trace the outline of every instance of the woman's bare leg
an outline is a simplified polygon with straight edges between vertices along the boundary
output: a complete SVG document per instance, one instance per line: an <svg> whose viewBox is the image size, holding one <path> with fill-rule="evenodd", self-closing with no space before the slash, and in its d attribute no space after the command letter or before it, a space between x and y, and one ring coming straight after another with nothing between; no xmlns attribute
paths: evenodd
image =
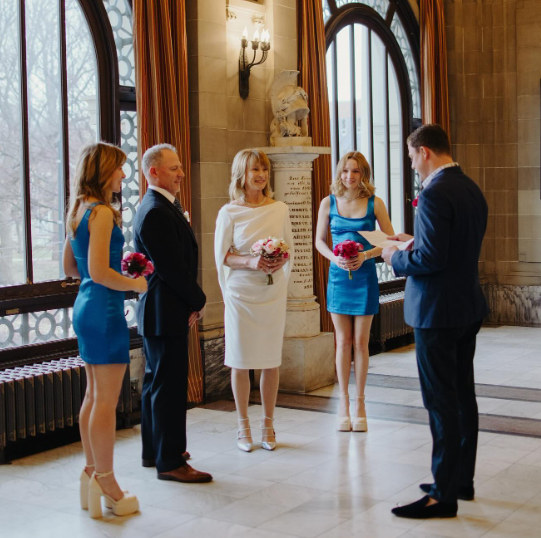
<svg viewBox="0 0 541 538"><path fill-rule="evenodd" d="M356 397L356 408L355 417L366 417L364 398L369 364L369 346L370 330L373 318L372 314L365 316L354 316L354 335L353 339L354 359L354 368L357 392Z"/></svg>
<svg viewBox="0 0 541 538"><path fill-rule="evenodd" d="M260 385L261 396L263 412L263 428L273 428L273 421L279 383L279 367L262 370L261 374ZM272 431L267 429L263 431L264 441L271 442L275 442L275 437L272 433Z"/></svg>
<svg viewBox="0 0 541 538"><path fill-rule="evenodd" d="M250 390L250 386L249 369L243 369L231 368L231 384L236 406L237 414L239 422L239 429L249 428L249 420L243 420L248 418L248 410ZM244 442L252 442L251 433L249 430L242 433L245 435Z"/></svg>
<svg viewBox="0 0 541 538"><path fill-rule="evenodd" d="M331 313L331 315L335 329L336 349L336 368L341 397L338 410L338 417L350 417L349 406L349 382L351 367L353 336L353 327L352 316L340 314Z"/></svg>
<svg viewBox="0 0 541 538"><path fill-rule="evenodd" d="M94 382L92 369L92 365L85 363L85 367L87 382L86 390L81 408L79 414L79 427L86 465L85 470L88 476L92 475L94 463L94 459L91 446L89 430L89 423L94 401Z"/></svg>

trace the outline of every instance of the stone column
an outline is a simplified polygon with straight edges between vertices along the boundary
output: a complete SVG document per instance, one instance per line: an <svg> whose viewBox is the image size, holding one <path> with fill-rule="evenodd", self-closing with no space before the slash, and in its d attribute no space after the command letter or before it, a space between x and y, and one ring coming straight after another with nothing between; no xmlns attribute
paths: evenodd
<svg viewBox="0 0 541 538"><path fill-rule="evenodd" d="M330 147L290 146L261 148L269 157L272 163L275 199L285 202L289 207L295 245L295 254L294 265L288 289L288 299L286 325L279 389L298 392L307 392L335 383L334 348L333 333L320 333L320 306L316 301L313 286L313 236L312 213L312 163L320 154L330 154Z"/></svg>

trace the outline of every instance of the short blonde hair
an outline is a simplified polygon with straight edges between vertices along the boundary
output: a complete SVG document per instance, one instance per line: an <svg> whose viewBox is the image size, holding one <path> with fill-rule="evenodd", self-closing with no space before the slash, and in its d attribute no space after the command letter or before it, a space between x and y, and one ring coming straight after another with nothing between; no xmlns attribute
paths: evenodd
<svg viewBox="0 0 541 538"><path fill-rule="evenodd" d="M360 197L364 198L368 198L374 195L376 189L371 180L371 169L369 164L363 154L357 151L353 151L345 154L338 163L336 170L336 175L331 187L331 192L337 196L343 196L345 191L341 176L348 160L351 159L356 160L361 171Z"/></svg>
<svg viewBox="0 0 541 538"><path fill-rule="evenodd" d="M121 227L122 221L121 213L118 208L118 203L113 202L114 197L111 191L111 181L113 173L126 162L126 154L119 148L112 144L104 142L97 143L88 145L81 150L71 190L71 198L70 207L67 213L67 231L70 237L75 237L78 224L76 220L79 207L89 197L95 198L111 209L116 224Z"/></svg>
<svg viewBox="0 0 541 538"><path fill-rule="evenodd" d="M258 149L245 149L238 152L234 158L231 171L231 180L229 188L230 201L244 198L246 192L245 187L246 171L256 163L259 163L268 168L270 174L271 167L268 156L262 151ZM263 191L263 195L273 199L274 194L271 189L270 184L270 177Z"/></svg>

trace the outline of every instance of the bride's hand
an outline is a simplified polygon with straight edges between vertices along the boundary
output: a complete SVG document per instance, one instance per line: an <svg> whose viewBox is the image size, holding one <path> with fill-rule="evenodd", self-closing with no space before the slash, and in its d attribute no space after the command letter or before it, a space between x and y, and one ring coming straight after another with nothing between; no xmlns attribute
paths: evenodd
<svg viewBox="0 0 541 538"><path fill-rule="evenodd" d="M285 258L282 256L270 260L266 260L270 263L268 263L270 273L273 273L277 271L283 267L288 260L290 258Z"/></svg>

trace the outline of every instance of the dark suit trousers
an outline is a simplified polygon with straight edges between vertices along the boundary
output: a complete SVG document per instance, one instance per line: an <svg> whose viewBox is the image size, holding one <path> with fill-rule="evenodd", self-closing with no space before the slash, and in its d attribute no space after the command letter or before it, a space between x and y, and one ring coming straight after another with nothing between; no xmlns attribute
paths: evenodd
<svg viewBox="0 0 541 538"><path fill-rule="evenodd" d="M186 330L185 334L173 337L145 336L143 340L146 363L142 394L142 414L141 423L143 450L142 459L155 459L157 472L167 472L184 465L185 461L182 455L186 450L186 422L188 371L188 335Z"/></svg>
<svg viewBox="0 0 541 538"><path fill-rule="evenodd" d="M480 321L471 325L454 329L415 329L416 350L420 382L424 404L429 414L430 427L433 439L432 472L435 480L429 495L440 502L457 502L458 486L473 487L478 435L478 410L475 391L473 361L475 352L476 336L482 326Z"/></svg>

